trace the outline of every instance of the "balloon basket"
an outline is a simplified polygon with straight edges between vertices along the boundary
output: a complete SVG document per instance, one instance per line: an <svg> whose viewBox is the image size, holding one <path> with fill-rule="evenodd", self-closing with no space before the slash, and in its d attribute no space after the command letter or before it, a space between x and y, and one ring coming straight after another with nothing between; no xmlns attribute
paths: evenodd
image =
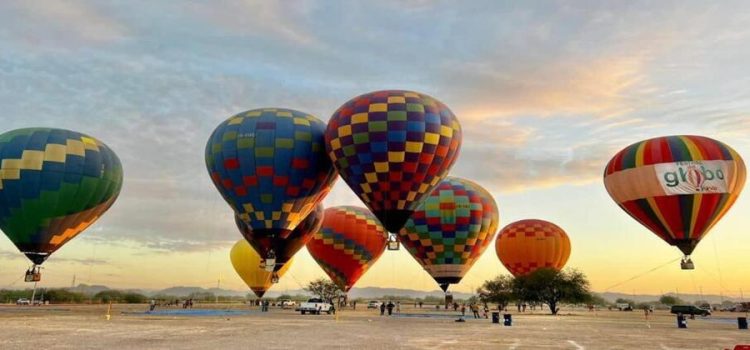
<svg viewBox="0 0 750 350"><path fill-rule="evenodd" d="M387 249L390 251L396 251L400 249L400 242L395 234L391 233L390 232L388 236Z"/></svg>
<svg viewBox="0 0 750 350"><path fill-rule="evenodd" d="M263 264L262 265L263 268L268 272L273 272L275 268L276 263L276 259L274 258L268 258L270 259L265 259Z"/></svg>
<svg viewBox="0 0 750 350"><path fill-rule="evenodd" d="M693 263L690 257L687 256L683 258L680 264L682 270L692 270L695 268Z"/></svg>
<svg viewBox="0 0 750 350"><path fill-rule="evenodd" d="M26 271L24 281L27 282L33 282L35 283L41 281L41 274L40 270L41 268L40 266L34 265L34 266L30 268Z"/></svg>

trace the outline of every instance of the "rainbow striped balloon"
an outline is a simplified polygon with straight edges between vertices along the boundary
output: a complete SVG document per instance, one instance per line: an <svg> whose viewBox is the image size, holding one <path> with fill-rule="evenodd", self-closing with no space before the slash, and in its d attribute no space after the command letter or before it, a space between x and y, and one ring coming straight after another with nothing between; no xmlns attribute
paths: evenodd
<svg viewBox="0 0 750 350"><path fill-rule="evenodd" d="M745 183L746 173L744 162L738 153L724 143L706 137L681 135L654 138L633 144L620 151L610 160L604 172L604 184L611 197L622 209L669 244L677 247L686 255L690 255L698 243L706 234L726 213L736 200Z"/></svg>

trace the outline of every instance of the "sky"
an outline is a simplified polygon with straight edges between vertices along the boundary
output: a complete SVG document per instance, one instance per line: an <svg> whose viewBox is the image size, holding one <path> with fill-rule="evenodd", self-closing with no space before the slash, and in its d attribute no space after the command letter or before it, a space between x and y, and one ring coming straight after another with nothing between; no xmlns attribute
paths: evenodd
<svg viewBox="0 0 750 350"><path fill-rule="evenodd" d="M32 126L58 127L86 133L103 141L119 155L125 171L124 187L115 205L94 225L58 251L44 264L43 286L68 286L74 282L125 288L159 289L176 285L246 289L231 267L227 252L240 237L229 208L212 185L205 169L203 149L212 130L234 113L261 107L285 107L308 112L325 121L345 101L364 92L387 89L415 90L436 97L450 107L462 125L464 137L461 154L450 174L476 181L492 193L500 209L501 226L527 217L549 220L566 230L573 244L568 266L586 273L594 290L633 293L710 293L737 297L750 295L750 273L746 272L750 253L750 194L745 193L692 254L697 270L681 271L676 260L681 254L629 217L608 196L602 182L603 168L614 153L632 143L651 137L678 134L699 134L723 141L750 160L750 48L750 4L742 1L578 1L324 1L51 1L2 1L0 9L0 132ZM434 290L438 286L404 249L386 252L356 285ZM7 239L0 237L0 289L28 287L20 280L29 263ZM304 249L274 291L294 290L325 275ZM490 247L454 291L469 292L505 270ZM327 205L362 205L341 180L323 204Z"/></svg>

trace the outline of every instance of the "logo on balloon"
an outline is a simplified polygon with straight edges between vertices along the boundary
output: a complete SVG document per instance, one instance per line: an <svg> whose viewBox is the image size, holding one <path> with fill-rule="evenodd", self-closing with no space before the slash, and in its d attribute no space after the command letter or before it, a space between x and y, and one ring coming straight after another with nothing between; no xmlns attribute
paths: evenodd
<svg viewBox="0 0 750 350"><path fill-rule="evenodd" d="M728 161L719 160L715 161L692 161L656 164L655 168L662 187L666 193L671 195L678 194L713 193L727 193L727 188L726 177L728 166Z"/></svg>

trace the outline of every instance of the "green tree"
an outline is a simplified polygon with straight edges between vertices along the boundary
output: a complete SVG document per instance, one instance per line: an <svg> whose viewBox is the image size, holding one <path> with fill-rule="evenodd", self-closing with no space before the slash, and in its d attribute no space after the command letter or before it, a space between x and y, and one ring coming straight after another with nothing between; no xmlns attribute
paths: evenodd
<svg viewBox="0 0 750 350"><path fill-rule="evenodd" d="M660 303L665 305L670 306L681 304L685 304L683 303L685 302L678 297L671 295L662 295L659 300Z"/></svg>
<svg viewBox="0 0 750 350"><path fill-rule="evenodd" d="M114 290L105 290L107 291L102 291L94 295L94 299L99 301L102 303L117 302L121 301L122 297L122 293L120 291Z"/></svg>
<svg viewBox="0 0 750 350"><path fill-rule="evenodd" d="M576 270L564 271L560 271L550 268L541 268L529 274L515 278L513 285L514 294L518 300L530 302L540 302L548 305L552 314L556 314L559 310L558 306L560 302L575 303L580 303L589 301L591 297L588 281L584 274Z"/></svg>
<svg viewBox="0 0 750 350"><path fill-rule="evenodd" d="M45 300L49 300L50 303L82 303L86 298L84 294L75 292L68 291L67 289L49 289L45 294Z"/></svg>
<svg viewBox="0 0 750 350"><path fill-rule="evenodd" d="M484 303L492 303L497 304L499 309L505 309L509 303L515 299L513 292L513 277L506 275L500 275L495 278L496 279L485 281L483 285L476 291L480 300Z"/></svg>
<svg viewBox="0 0 750 350"><path fill-rule="evenodd" d="M290 300L294 298L290 295L286 294L283 294L278 297L275 299L280 301L289 299Z"/></svg>
<svg viewBox="0 0 750 350"><path fill-rule="evenodd" d="M328 279L320 278L309 283L305 290L317 296L325 301L332 303L334 299L344 296L344 292L334 283Z"/></svg>
<svg viewBox="0 0 750 350"><path fill-rule="evenodd" d="M139 293L131 292L127 292L122 294L121 301L125 303L131 304L135 304L144 303L148 300L146 296Z"/></svg>
<svg viewBox="0 0 750 350"><path fill-rule="evenodd" d="M197 301L208 302L212 302L216 300L216 296L213 293L209 292L195 292L188 295L188 298Z"/></svg>

